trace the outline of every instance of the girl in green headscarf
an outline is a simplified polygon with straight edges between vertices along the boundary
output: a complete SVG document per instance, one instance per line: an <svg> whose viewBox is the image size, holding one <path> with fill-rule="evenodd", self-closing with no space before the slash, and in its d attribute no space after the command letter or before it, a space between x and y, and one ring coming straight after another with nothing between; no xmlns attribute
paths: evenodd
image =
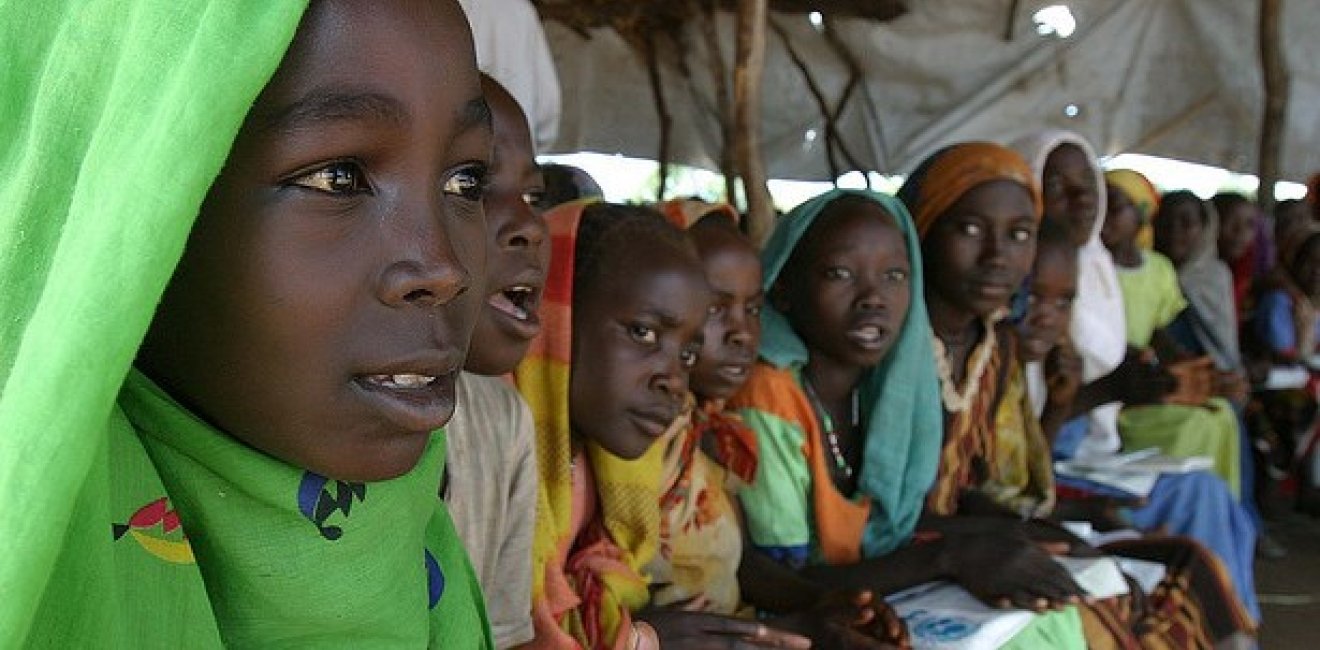
<svg viewBox="0 0 1320 650"><path fill-rule="evenodd" d="M0 509L0 529L9 550L0 561L8 604L0 612L0 647L488 647L489 633L471 569L436 493L446 444L437 433L452 412L454 383L477 314L484 235L480 198L492 140L466 23L456 3L402 0L385 3L321 2L79 2L7 3L0 126L8 175L0 183L0 228L9 244L0 248L0 383L0 486L23 499Z"/></svg>

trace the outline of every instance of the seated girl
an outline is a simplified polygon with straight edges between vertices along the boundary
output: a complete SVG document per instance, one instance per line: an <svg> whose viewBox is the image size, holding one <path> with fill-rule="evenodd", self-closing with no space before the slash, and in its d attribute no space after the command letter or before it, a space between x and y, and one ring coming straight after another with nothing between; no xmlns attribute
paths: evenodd
<svg viewBox="0 0 1320 650"><path fill-rule="evenodd" d="M536 310L548 265L550 249L544 221L531 204L543 187L526 118L513 96L491 77L482 74L482 91L491 109L494 145L489 185L484 198L487 237L485 295L464 369L457 383L457 408L447 428L448 451L441 491L482 585L495 645L501 650L529 641L534 634L527 599L532 587L531 552L537 492L533 420L524 400L503 376L513 371L539 329Z"/></svg>
<svg viewBox="0 0 1320 650"><path fill-rule="evenodd" d="M903 205L891 197L858 191L833 191L806 202L780 221L763 254L769 303L762 314L761 359L744 389L729 401L757 433L761 456L755 483L740 493L751 542L764 553L828 588L867 588L883 594L935 579L952 579L986 602L1040 610L1060 608L1080 600L1080 590L1057 563L1024 537L1012 533L950 534L913 544L913 534L937 468L943 425L922 287L921 256L914 229ZM1082 644L1075 609L1043 615L1013 641L1025 647L1038 644L1064 648Z"/></svg>
<svg viewBox="0 0 1320 650"><path fill-rule="evenodd" d="M490 647L481 598L460 541L437 494L448 420L480 300L484 251L482 195L492 138L466 22L456 2L396 0L371 4L326 0L308 5L137 3L131 8L52 2L23 16L25 85L11 89L14 107L45 105L28 115L27 152L42 152L19 166L47 179L57 200L13 207L25 244L22 281L5 264L4 295L40 296L38 309L5 314L27 331L4 339L4 439L29 438L21 454L2 453L5 483L40 504L13 544L27 577L1 569L9 603L0 614L0 645L47 647ZM25 181L5 196L37 198L37 187ZM56 443L55 465L44 467L44 441ZM15 457L40 474L13 473ZM42 414L26 422L9 419L24 412Z"/></svg>
<svg viewBox="0 0 1320 650"><path fill-rule="evenodd" d="M540 312L542 328L516 372L516 380L534 415L540 484L533 561L532 607L536 648L616 648L695 647L738 640L755 645L807 647L808 639L778 632L755 621L675 610L648 610L645 623L636 616L651 600L642 569L655 554L661 525L654 481L660 476L664 439L686 403L688 374L696 360L711 297L699 262L683 235L659 215L645 208L571 202L546 213L553 255Z"/></svg>
<svg viewBox="0 0 1320 650"><path fill-rule="evenodd" d="M1053 221L1043 223L1029 285L1028 307L1018 331L1020 358L1026 364L1026 379L1028 399L1018 399L1014 380L997 409L995 432L998 449L1009 451L997 457L998 477L991 477L992 494L1014 494L1003 487L1023 484L1021 477L1041 461L1032 461L1036 414L1065 408L1075 395L1080 376L1080 361L1072 351L1066 332L1077 287L1077 250ZM1142 648L1209 647L1232 638L1249 639L1255 627L1252 619L1237 597L1227 571L1213 553L1186 537L1167 537L1156 533L1137 539L1103 545L1104 552L1158 562L1166 567L1166 577L1152 590L1145 603L1134 601L1132 614L1122 617ZM1100 531L1129 527L1122 514L1123 500L1104 497L1071 498L1064 494L1050 516L1056 520L1089 521ZM1028 444L1011 444L1011 438L1019 438ZM1043 451L1048 464L1048 448Z"/></svg>
<svg viewBox="0 0 1320 650"><path fill-rule="evenodd" d="M684 603L684 608L723 614L753 615L752 607L779 616L768 622L777 627L795 630L811 636L815 647L872 647L865 637L871 635L900 646L908 645L901 620L882 601L876 602L870 592L832 594L758 553L746 553L736 492L754 480L757 466L756 436L735 413L724 410L725 401L742 387L755 363L760 337L760 313L764 300L760 259L752 243L738 231L738 214L730 207L691 201L670 201L659 206L669 220L685 228L698 253L715 300L708 312L701 351L688 383L695 399L685 424L667 444L661 490L660 550L647 569L653 580L653 606Z"/></svg>
<svg viewBox="0 0 1320 650"><path fill-rule="evenodd" d="M1128 170L1106 172L1106 214L1100 237L1115 260L1118 283L1123 298L1127 345L1138 350L1151 350L1162 365L1170 365L1180 357L1189 356L1168 331L1179 318L1184 322L1191 317L1173 264L1159 252L1139 249L1135 238L1141 225L1150 221L1160 197L1140 173ZM1205 399L1213 386L1213 360L1203 356L1199 361L1183 364L1196 376L1180 378L1180 383L1197 382L1205 386L1175 403L1124 408L1119 418L1119 430L1125 450L1156 449L1175 457L1206 456L1213 459L1215 471L1235 495L1240 492L1241 450L1244 437L1233 406L1221 398Z"/></svg>
<svg viewBox="0 0 1320 650"><path fill-rule="evenodd" d="M1055 434L1053 446L1056 457L1113 454L1123 446L1117 432L1117 410L1120 405L1148 404L1158 400L1174 388L1166 376L1127 351L1124 305L1112 259L1099 237L1103 222L1096 216L1106 212L1102 173L1088 143L1078 135L1066 132L1046 131L1020 140L1013 145L1028 160L1043 189L1044 219L1062 227L1078 250L1077 290L1067 337L1082 359L1082 381L1069 411L1072 418ZM1220 478L1206 472L1161 475L1147 495L1139 495L1145 504L1127 513L1131 523L1141 530L1157 530L1190 537L1213 551L1227 567L1240 600L1258 621L1252 565L1256 533L1254 525ZM1033 395L1043 398L1045 390L1028 388ZM1088 483L1084 488L1094 492L1099 487ZM1120 493L1115 496L1130 498L1134 495ZM1038 413L1044 404L1035 402Z"/></svg>

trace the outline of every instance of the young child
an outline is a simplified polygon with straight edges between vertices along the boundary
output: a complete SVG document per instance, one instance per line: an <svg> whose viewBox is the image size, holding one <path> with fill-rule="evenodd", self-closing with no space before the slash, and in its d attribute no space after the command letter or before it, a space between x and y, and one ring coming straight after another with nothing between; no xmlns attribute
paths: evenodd
<svg viewBox="0 0 1320 650"><path fill-rule="evenodd" d="M699 262L682 233L650 209L578 202L566 204L546 213L554 253L541 309L542 330L516 373L518 386L530 404L536 424L540 486L536 535L533 548L533 614L536 636L531 645L538 648L605 648L706 647L699 644L741 640L756 645L808 646L805 638L779 633L753 621L671 610L640 612L650 599L642 569L656 552L660 522L655 482L661 473L662 440L680 414L687 398L688 374L695 363L711 297Z"/></svg>
<svg viewBox="0 0 1320 650"><path fill-rule="evenodd" d="M484 241L481 193L492 143L465 18L455 3L402 0L365 5L341 0L323 0L305 10L267 6L98 8L44 5L16 18L40 44L25 51L62 84L29 96L65 139L51 177L77 169L80 179L63 189L76 201L19 207L17 214L64 223L61 248L134 260L100 267L114 290L91 291L92 303L73 295L97 287L102 278L78 277L48 241L29 253L60 279L63 307L76 319L90 304L103 305L99 327L116 332L103 341L88 329L81 345L88 355L53 376L95 375L97 379L66 384L72 417L36 425L7 420L5 430L71 442L58 459L68 467L17 484L22 494L45 494L54 531L20 535L32 578L17 579L0 626L4 640L44 647L308 647L350 643L363 647L486 647L489 638L479 591L437 492L445 438L433 434L451 417L455 385L479 307ZM24 368L35 348L7 348L6 385L45 390L49 380ZM103 125L132 136L76 143L86 125L99 134ZM68 345L56 338L43 362L61 366ZM66 86L62 66L80 55L94 74L76 69ZM98 400L111 383L123 382L116 404ZM93 33L96 55L72 48ZM24 398L5 389L6 415ZM135 109L169 107L145 122ZM86 230L86 210L107 227ZM48 316L25 308L33 328ZM48 91L62 97L68 109L47 103ZM161 16L137 30L147 12Z"/></svg>
<svg viewBox="0 0 1320 650"><path fill-rule="evenodd" d="M533 421L528 407L516 390L501 376L513 372L539 330L537 310L549 263L550 246L545 223L533 205L543 189L525 116L514 98L495 80L483 74L481 87L492 112L494 150L484 202L487 233L485 299L457 388L458 406L447 428L448 452L442 492L457 530L470 554L484 593L496 648L509 648L528 641L534 636L527 602L532 580L531 557L537 490Z"/></svg>
<svg viewBox="0 0 1320 650"><path fill-rule="evenodd" d="M891 197L866 192L832 191L799 206L780 222L763 253L770 303L763 312L761 358L745 388L729 402L757 432L761 456L755 483L741 492L750 540L758 549L828 588L866 588L884 594L934 579L953 579L987 602L1042 610L1072 602L1080 592L1061 568L1027 541L1007 534L947 535L920 544L909 544L936 472L943 431L938 388L922 290L922 264L915 229L902 204ZM1038 618L1014 643L1070 646L1082 643L1074 609Z"/></svg>

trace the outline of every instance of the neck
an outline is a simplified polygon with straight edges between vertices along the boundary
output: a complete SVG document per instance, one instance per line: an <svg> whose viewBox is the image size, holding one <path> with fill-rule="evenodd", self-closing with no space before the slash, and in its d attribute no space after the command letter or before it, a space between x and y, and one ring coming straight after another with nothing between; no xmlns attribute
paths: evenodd
<svg viewBox="0 0 1320 650"><path fill-rule="evenodd" d="M848 399L859 383L864 369L860 367L839 363L821 354L812 353L802 371L803 376L826 404L833 404Z"/></svg>
<svg viewBox="0 0 1320 650"><path fill-rule="evenodd" d="M1117 264L1128 267L1138 267L1141 263L1141 252L1134 242L1129 241L1116 246L1111 250L1111 254Z"/></svg>
<svg viewBox="0 0 1320 650"><path fill-rule="evenodd" d="M977 333L977 315L954 306L943 300L938 295L928 294L926 298L929 317L932 329L937 337L948 347L962 347L971 345L975 342Z"/></svg>

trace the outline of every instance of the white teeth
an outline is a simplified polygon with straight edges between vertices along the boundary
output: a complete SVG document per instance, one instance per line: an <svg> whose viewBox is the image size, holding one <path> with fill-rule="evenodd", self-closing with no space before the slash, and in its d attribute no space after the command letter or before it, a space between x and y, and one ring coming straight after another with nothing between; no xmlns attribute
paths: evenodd
<svg viewBox="0 0 1320 650"><path fill-rule="evenodd" d="M427 375L413 374L395 374L393 375L372 375L368 379L372 382L388 388L402 388L406 389L421 388L429 385L435 381L436 377Z"/></svg>
<svg viewBox="0 0 1320 650"><path fill-rule="evenodd" d="M740 366L726 366L726 372L733 375L740 376L744 375L747 371L746 367Z"/></svg>
<svg viewBox="0 0 1320 650"><path fill-rule="evenodd" d="M854 330L854 336L859 339L865 341L875 341L880 339L881 335L880 329L875 326L865 326Z"/></svg>

